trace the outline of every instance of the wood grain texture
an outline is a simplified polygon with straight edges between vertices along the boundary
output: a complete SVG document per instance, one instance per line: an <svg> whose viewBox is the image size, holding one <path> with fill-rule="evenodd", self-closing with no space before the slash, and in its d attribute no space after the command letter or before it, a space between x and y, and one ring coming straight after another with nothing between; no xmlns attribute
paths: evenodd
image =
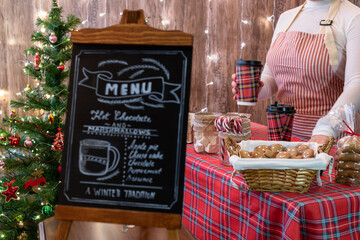
<svg viewBox="0 0 360 240"><path fill-rule="evenodd" d="M95 222L73 221L68 238L68 240L80 240L84 239L89 240L139 240L137 239L146 240L168 240L167 229L163 228L149 228L137 226L132 226L126 229L125 225L105 223ZM47 219L39 224L39 231L45 233L40 236L40 240L54 240L58 226L60 221L53 217L48 219ZM195 240L195 238L183 224L182 227L179 231L179 240Z"/></svg>
<svg viewBox="0 0 360 240"><path fill-rule="evenodd" d="M60 222L58 228L56 232L55 240L67 240L70 232L71 228L73 222L68 220L60 220Z"/></svg>
<svg viewBox="0 0 360 240"><path fill-rule="evenodd" d="M180 240L179 234L178 230L173 230L167 229L167 232L168 240Z"/></svg>
<svg viewBox="0 0 360 240"><path fill-rule="evenodd" d="M140 24L146 24L145 20L144 11L142 10L124 10L122 13L122 18L121 16L120 24L127 24L131 23Z"/></svg>
<svg viewBox="0 0 360 240"><path fill-rule="evenodd" d="M255 0L251 1L243 0L234 1L182 0L81 0L77 1L67 0L59 0L59 6L64 8L63 16L74 14L85 22L78 28L102 28L120 23L121 13L126 8L131 10L144 9L145 17L149 19L148 26L163 30L179 30L194 36L194 41L190 107L190 111L195 112L207 107L209 111L225 113L226 112L246 112L252 114L252 121L266 124L265 108L274 100L261 101L254 107L239 107L232 98L231 87L231 75L235 70L235 63L241 58L247 60L259 60L264 63L273 33L273 24L266 19L274 14L275 25L282 12L302 4L304 0ZM0 57L2 65L0 69L0 88L8 91L8 98L0 96L0 110L10 113L9 100L16 98L16 93L25 88L28 81L23 71L24 50L31 46L30 37L31 32L36 29L35 20L41 10L48 11L51 6L51 0L2 0L0 11ZM217 55L217 60L210 61L206 56ZM349 0L356 5L360 7L360 0ZM169 24L161 24L164 20L169 20ZM249 24L241 23L241 20L248 20ZM243 41L246 45L241 51L241 45ZM31 79L29 84L35 84ZM213 85L206 85L213 81ZM207 28L208 34L204 33Z"/></svg>
<svg viewBox="0 0 360 240"><path fill-rule="evenodd" d="M5 78L1 80L1 87L7 87L8 94L8 98L12 99L16 97L16 93L25 88L28 81L28 79L24 74L23 69L24 63L24 51L28 46L27 41L23 41L25 33L30 39L31 28L21 27L19 26L26 26L26 23L33 22L32 7L32 3L27 1L17 5L16 1L4 0L2 5L10 7L6 10L2 11L4 28L1 28L1 35L4 35L4 43L5 55L2 59L6 65L2 67L4 72L0 74L0 76L4 76ZM24 15L24 9L28 9L31 10ZM8 113L11 107L5 107ZM6 103L10 103L7 101L0 101Z"/></svg>
<svg viewBox="0 0 360 240"><path fill-rule="evenodd" d="M77 207L61 205L56 205L55 218L57 219L64 220L85 221L102 222L107 223L130 224L146 227L160 227L172 229L181 229L181 215L179 214L159 213L122 210L110 209L97 208Z"/></svg>
<svg viewBox="0 0 360 240"><path fill-rule="evenodd" d="M8 52L7 47L7 39L4 31L0 35L0 50L1 48L0 55L0 59L2 59L2 63L3 67L1 68L0 69L0 90L7 90L8 88L7 75L6 67L7 69L7 56ZM0 111L3 113L7 113L8 111L9 106L8 95L3 92L5 94L2 96L0 96ZM0 29L3 30L5 29L6 24L5 20L6 21L5 17L6 17L3 12L0 12Z"/></svg>
<svg viewBox="0 0 360 240"><path fill-rule="evenodd" d="M164 31L160 30L150 27L145 24L137 24L132 23L128 24L120 24L114 25L110 27L98 29L84 29L77 32L73 32L71 36L71 41L74 43L91 44L112 44L135 45L145 45L168 46L192 46L193 42L193 39L191 35L180 31Z"/></svg>

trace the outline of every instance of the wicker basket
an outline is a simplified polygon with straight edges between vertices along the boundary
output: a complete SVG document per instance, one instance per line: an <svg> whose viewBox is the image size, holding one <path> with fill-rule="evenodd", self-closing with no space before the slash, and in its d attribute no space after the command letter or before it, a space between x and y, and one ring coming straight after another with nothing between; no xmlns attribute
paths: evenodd
<svg viewBox="0 0 360 240"><path fill-rule="evenodd" d="M259 191L278 192L293 192L302 193L307 192L309 188L311 183L315 177L319 170L301 169L249 169L245 170L237 170L232 173L232 179L237 173L241 173L249 190ZM240 146L236 144L234 140L227 136L226 140L226 147L230 155L240 155ZM325 144L318 148L318 152L329 153L332 146L334 142L334 138L332 136L329 141ZM244 190L239 186L238 186L240 190Z"/></svg>

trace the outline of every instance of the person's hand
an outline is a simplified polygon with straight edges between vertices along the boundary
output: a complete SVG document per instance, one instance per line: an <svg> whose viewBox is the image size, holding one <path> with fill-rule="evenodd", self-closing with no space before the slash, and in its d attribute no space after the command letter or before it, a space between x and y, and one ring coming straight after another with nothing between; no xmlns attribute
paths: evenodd
<svg viewBox="0 0 360 240"><path fill-rule="evenodd" d="M314 135L314 137L313 135L309 141L310 142L315 142L320 144L324 144L329 140L329 136L323 135Z"/></svg>
<svg viewBox="0 0 360 240"><path fill-rule="evenodd" d="M236 90L238 87L238 85L235 80L236 80L236 74L234 74L236 73L232 74L232 78L233 80L231 84L232 86L232 93L234 94L233 99L237 98L236 97L236 91L238 90ZM260 80L259 91L258 89L259 93L261 89L264 85L265 84L261 81Z"/></svg>

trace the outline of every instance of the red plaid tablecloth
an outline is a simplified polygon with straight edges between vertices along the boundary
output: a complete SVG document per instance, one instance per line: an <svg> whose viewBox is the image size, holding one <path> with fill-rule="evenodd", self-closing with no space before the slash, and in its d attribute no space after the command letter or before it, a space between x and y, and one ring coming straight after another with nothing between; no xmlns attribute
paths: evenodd
<svg viewBox="0 0 360 240"><path fill-rule="evenodd" d="M295 193L277 193L250 191L242 192L232 187L230 180L232 171L232 167L225 167L220 164L219 155L204 155L196 154L192 144L187 146L183 215L183 222L196 238L201 240L218 239L245 239L249 240L262 239L360 239L360 189L329 182L327 172L322 176L323 186L319 188L314 181L308 192L303 194ZM267 127L252 122L252 139L267 140ZM246 187L240 174L235 177L235 182L243 187ZM294 137L293 141L306 140Z"/></svg>

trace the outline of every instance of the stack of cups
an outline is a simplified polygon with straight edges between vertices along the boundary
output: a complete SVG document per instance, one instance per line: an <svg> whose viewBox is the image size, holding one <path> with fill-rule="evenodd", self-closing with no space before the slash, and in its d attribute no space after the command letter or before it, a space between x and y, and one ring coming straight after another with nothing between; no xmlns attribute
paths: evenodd
<svg viewBox="0 0 360 240"><path fill-rule="evenodd" d="M235 99L237 100L237 105L241 105L252 106L256 105L259 91L260 89L260 77L261 73L262 65L260 61L251 61L239 60L236 66L236 78L235 80L237 84Z"/></svg>
<svg viewBox="0 0 360 240"><path fill-rule="evenodd" d="M229 156L227 150L226 151L225 138L228 136L235 140L238 143L244 140L247 140L251 138L251 132L250 128L251 123L249 117L250 119L250 114L232 113L225 114L227 115L217 117L214 122L216 130L219 132L220 144L220 148L219 152L220 158L221 163L226 166L231 166L229 160Z"/></svg>
<svg viewBox="0 0 360 240"><path fill-rule="evenodd" d="M295 111L294 107L290 105L286 105L278 104L278 102L275 102L275 104L269 106L267 110L268 128L268 132L269 140L274 141L291 141L293 123Z"/></svg>

